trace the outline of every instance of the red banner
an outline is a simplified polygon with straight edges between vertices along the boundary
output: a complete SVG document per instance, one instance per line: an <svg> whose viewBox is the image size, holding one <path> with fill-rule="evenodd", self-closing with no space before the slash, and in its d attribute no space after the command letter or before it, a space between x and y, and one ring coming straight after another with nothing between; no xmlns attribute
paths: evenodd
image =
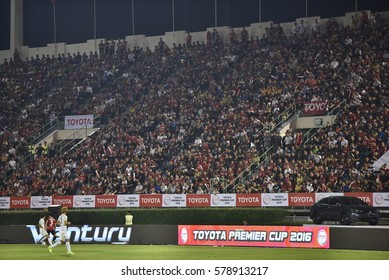
<svg viewBox="0 0 389 280"><path fill-rule="evenodd" d="M345 195L343 196L350 196L357 197L369 204L371 206L373 206L373 193L369 193L357 192L353 193L349 192L347 192L343 194Z"/></svg>
<svg viewBox="0 0 389 280"><path fill-rule="evenodd" d="M236 206L239 207L260 207L261 205L261 198L260 194L236 194Z"/></svg>
<svg viewBox="0 0 389 280"><path fill-rule="evenodd" d="M117 196L115 195L96 195L95 207L103 207L112 208L116 207L117 203Z"/></svg>
<svg viewBox="0 0 389 280"><path fill-rule="evenodd" d="M10 206L11 209L21 209L30 208L30 197L25 196L21 197L23 196L19 197L11 197Z"/></svg>
<svg viewBox="0 0 389 280"><path fill-rule="evenodd" d="M141 193L140 198L140 207L151 207L155 208L162 207L162 195L152 195L154 194L142 195Z"/></svg>
<svg viewBox="0 0 389 280"><path fill-rule="evenodd" d="M218 246L244 246L267 247L276 247L329 248L330 244L329 231L329 227L323 226L225 226L179 225L178 230L178 245L185 245Z"/></svg>
<svg viewBox="0 0 389 280"><path fill-rule="evenodd" d="M328 102L326 99L325 101L321 101L305 102L304 105L303 113L306 115L323 115L327 114L328 110Z"/></svg>
<svg viewBox="0 0 389 280"><path fill-rule="evenodd" d="M193 194L187 194L186 197L186 207L210 207L210 195L208 194L201 194L197 195Z"/></svg>
<svg viewBox="0 0 389 280"><path fill-rule="evenodd" d="M312 206L315 202L315 194L313 193L290 193L288 194L289 202L289 206Z"/></svg>

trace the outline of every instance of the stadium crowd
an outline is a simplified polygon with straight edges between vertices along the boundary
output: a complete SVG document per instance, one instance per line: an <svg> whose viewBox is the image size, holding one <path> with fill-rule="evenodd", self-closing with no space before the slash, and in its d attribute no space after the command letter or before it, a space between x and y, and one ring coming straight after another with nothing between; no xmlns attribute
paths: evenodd
<svg viewBox="0 0 389 280"><path fill-rule="evenodd" d="M310 28L302 21L287 35L279 24L272 24L263 38L249 38L245 29L238 35L232 28L228 42L223 42L215 29L203 43L186 40L186 44L169 47L161 39L154 50L138 48L128 50L124 41L115 47L113 40L103 43L98 53L34 57L23 61L18 56L0 65L1 85L1 172L4 177L1 181L0 196L87 194L162 193L211 193L224 192L226 184L232 181L268 148L272 150L271 159L261 165L258 171L229 191L242 193L257 192L389 192L389 168L385 165L377 173L372 170L372 163L388 150L389 140L388 82L389 54L389 30L377 14L366 22L360 18L354 20L352 26L341 26L332 18L323 27L317 22ZM30 152L26 138L48 121L55 122L58 115L79 115L84 114L101 115L103 120L100 130L80 143L77 148L63 155L34 150L27 165L19 166L18 161ZM285 117L282 113L291 106L299 106L304 101L329 100L332 108L346 99L347 105L334 123L327 125L305 143L302 131L290 130L283 138L277 131L277 123Z"/></svg>

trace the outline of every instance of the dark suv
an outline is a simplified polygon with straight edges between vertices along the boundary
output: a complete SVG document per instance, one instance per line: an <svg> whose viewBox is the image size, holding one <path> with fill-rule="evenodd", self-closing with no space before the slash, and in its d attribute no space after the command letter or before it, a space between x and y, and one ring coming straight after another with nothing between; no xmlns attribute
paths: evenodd
<svg viewBox="0 0 389 280"><path fill-rule="evenodd" d="M348 225L356 221L367 222L371 225L376 225L379 220L380 214L379 210L374 207L369 205L365 202L357 197L345 196L330 196L322 199L314 204L313 205L310 210L310 217L315 224L320 224L324 221L335 221L339 222L343 225Z"/></svg>

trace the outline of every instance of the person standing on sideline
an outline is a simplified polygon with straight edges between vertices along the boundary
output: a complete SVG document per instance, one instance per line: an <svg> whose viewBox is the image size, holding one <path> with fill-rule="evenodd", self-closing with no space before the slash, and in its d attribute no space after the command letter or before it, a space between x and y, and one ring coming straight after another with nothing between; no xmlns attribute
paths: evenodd
<svg viewBox="0 0 389 280"><path fill-rule="evenodd" d="M67 249L67 253L68 255L72 255L74 254L71 250L69 233L67 231L67 226L71 224L68 220L67 214L68 210L69 209L65 206L66 207L62 207L61 212L62 213L58 218L57 225L61 226L60 227L59 238L52 246L48 246L48 249L51 254L53 248L61 244L65 244Z"/></svg>
<svg viewBox="0 0 389 280"><path fill-rule="evenodd" d="M48 245L52 245L51 241L49 239L49 235L47 231L46 230L45 224L46 216L47 215L43 214L40 219L38 224L40 233L43 236L40 241L42 244L43 245L47 244Z"/></svg>
<svg viewBox="0 0 389 280"><path fill-rule="evenodd" d="M56 222L57 222L50 212L46 221L46 230L48 235L50 236L50 233L53 236L52 241L52 243L55 242L56 238L57 238L56 229Z"/></svg>
<svg viewBox="0 0 389 280"><path fill-rule="evenodd" d="M133 225L133 216L129 210L125 216L125 225Z"/></svg>

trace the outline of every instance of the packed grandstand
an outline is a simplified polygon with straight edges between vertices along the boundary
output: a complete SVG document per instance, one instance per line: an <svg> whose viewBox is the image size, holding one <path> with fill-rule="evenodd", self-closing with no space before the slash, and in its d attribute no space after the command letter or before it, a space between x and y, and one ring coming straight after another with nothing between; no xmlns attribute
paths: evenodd
<svg viewBox="0 0 389 280"><path fill-rule="evenodd" d="M21 59L17 53L0 65L1 138L0 196L48 196L88 194L194 194L214 193L385 192L389 191L389 167L385 164L377 171L371 167L389 149L389 27L379 13L369 18L360 17L347 27L340 24L330 18L324 25L307 26L299 22L289 35L277 24L271 25L262 38L248 38L244 32L236 34L232 29L228 40L221 40L215 29L202 41L191 41L189 36L185 43L169 46L161 40L154 50L139 48L127 48L124 39L113 45L103 41L97 53L46 55ZM55 142L31 146L32 134L49 121L57 122L59 116L92 114L101 118L100 129L65 153L59 152ZM281 136L280 132L281 120L288 121L285 113L291 106L297 110L304 102L328 100L330 109L345 103L337 112L336 120L310 133L292 128Z"/></svg>

